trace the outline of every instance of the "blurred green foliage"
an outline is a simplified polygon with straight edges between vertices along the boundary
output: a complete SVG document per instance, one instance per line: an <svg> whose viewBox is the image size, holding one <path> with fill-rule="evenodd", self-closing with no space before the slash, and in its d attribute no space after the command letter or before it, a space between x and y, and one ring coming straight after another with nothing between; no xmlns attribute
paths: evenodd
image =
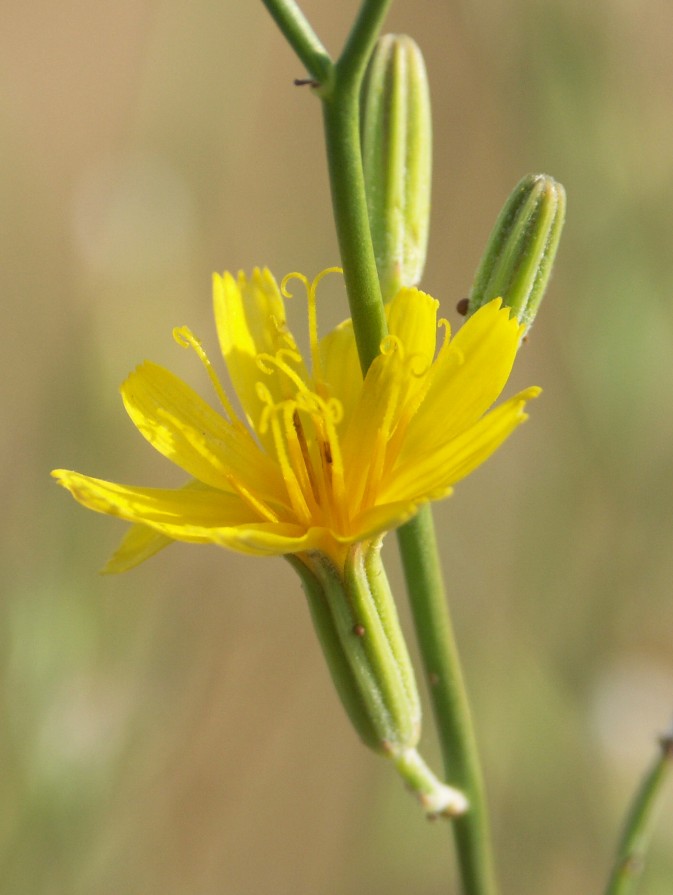
<svg viewBox="0 0 673 895"><path fill-rule="evenodd" d="M298 268L310 275L336 261L317 103L291 80L303 73L259 4L122 0L117 5L5 1L1 45L3 164L0 173L1 274L6 333L3 347L2 534L0 808L0 892L14 895L171 895L443 892L450 867L442 824L429 827L388 768L358 745L330 688L297 583L284 564L178 545L121 579L95 576L122 528L82 511L49 481L48 469L62 465L118 480L159 485L178 481L126 421L116 390L129 369L148 356L206 388L203 373L171 343L171 327L188 322L215 355L209 300L210 270L267 264L279 275ZM568 189L568 221L550 293L519 361L512 388L538 382L545 390L524 430L437 511L447 572L484 757L504 893L564 895L601 891L626 803L673 709L673 301L673 126L670 4L587 3L480 0L451 4L396 0L388 28L412 34L425 53L433 95L436 169L429 260L424 284L455 323L454 305L466 293L493 220L510 189L526 171L548 171ZM670 793L643 883L643 895L669 895L673 868L673 818ZM328 46L337 49L357 4L306 2L304 8ZM325 326L345 316L345 300L335 289L333 306L319 308Z"/></svg>

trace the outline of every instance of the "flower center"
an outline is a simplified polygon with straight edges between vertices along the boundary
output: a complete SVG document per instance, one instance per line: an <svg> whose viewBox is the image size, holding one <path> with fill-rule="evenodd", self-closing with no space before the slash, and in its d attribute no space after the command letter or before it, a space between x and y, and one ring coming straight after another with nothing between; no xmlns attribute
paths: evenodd
<svg viewBox="0 0 673 895"><path fill-rule="evenodd" d="M308 307L308 328L311 362L311 378L309 382L296 368L302 359L296 348L284 348L272 353L259 353L255 362L263 374L285 380L285 387L269 389L261 380L256 386L258 396L263 405L261 417L256 428L260 435L271 434L276 456L288 497L290 511L300 523L308 528L317 526L344 531L347 524L343 462L336 428L343 415L342 403L329 396L329 389L324 379L317 323L317 286L328 273L342 273L341 268L327 268L312 281L300 273L290 273L281 282L281 292L286 299L292 297L287 284L294 279L299 280L305 288Z"/></svg>
<svg viewBox="0 0 673 895"><path fill-rule="evenodd" d="M324 399L303 383L295 398L276 402L264 384L260 382L257 386L257 393L264 406L259 426L260 434L271 432L279 465L293 513L306 528L317 526L343 531L347 521L344 514L345 500L343 465L336 427L341 417L341 406L338 401Z"/></svg>

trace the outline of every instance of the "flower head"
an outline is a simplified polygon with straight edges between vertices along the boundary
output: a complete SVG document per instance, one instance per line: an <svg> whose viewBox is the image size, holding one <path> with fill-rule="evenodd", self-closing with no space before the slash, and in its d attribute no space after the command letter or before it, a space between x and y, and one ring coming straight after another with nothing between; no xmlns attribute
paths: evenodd
<svg viewBox="0 0 673 895"><path fill-rule="evenodd" d="M178 343L193 348L206 366L221 406L217 411L172 373L150 361L139 365L120 389L129 417L153 447L192 477L182 489L145 488L115 484L63 469L52 474L85 507L136 522L106 569L119 572L140 562L173 540L214 544L257 555L301 554L319 550L341 567L349 545L370 540L408 520L424 502L449 495L454 484L482 463L526 417L523 405L540 390L531 387L489 411L507 381L520 340L521 328L497 299L477 311L451 340L445 320L443 341L437 352L437 301L414 288L402 289L387 306L388 335L364 379L360 371L351 321L345 322L319 340L315 291L326 270L312 282L297 273L287 276L279 288L270 271L256 269L249 280L244 274L214 276L214 310L221 351L244 414L236 412L199 342L185 326L173 332ZM308 298L310 365L304 360L286 323L284 301L293 278L304 284Z"/></svg>

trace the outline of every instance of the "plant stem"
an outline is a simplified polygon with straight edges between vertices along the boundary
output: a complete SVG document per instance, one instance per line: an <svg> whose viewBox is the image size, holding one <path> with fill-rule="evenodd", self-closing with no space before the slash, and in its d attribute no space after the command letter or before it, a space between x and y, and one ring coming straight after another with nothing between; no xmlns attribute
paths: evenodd
<svg viewBox="0 0 673 895"><path fill-rule="evenodd" d="M466 895L495 895L497 889L493 869L488 818L480 766L469 706L452 625L444 592L444 586L430 507L424 507L413 520L398 530L398 539L418 641L426 673L441 744L447 782L464 792L469 802L469 811L453 820L453 826L461 877Z"/></svg>
<svg viewBox="0 0 673 895"><path fill-rule="evenodd" d="M660 742L660 754L643 779L631 806L618 847L616 859L609 882L604 895L631 895L635 892L643 870L645 858L649 844L664 783L673 766L673 729Z"/></svg>
<svg viewBox="0 0 673 895"><path fill-rule="evenodd" d="M343 82L352 82L359 92L364 74L385 17L391 4L392 0L364 0L338 62L338 65Z"/></svg>
<svg viewBox="0 0 673 895"><path fill-rule="evenodd" d="M262 0L281 31L309 72L320 85L329 81L333 68L333 61L294 0Z"/></svg>
<svg viewBox="0 0 673 895"><path fill-rule="evenodd" d="M432 685L431 692L447 771L453 782L464 790L471 804L468 812L456 821L455 838L465 895L495 895L487 820L480 770L463 682L445 597L431 514L428 508L398 533L421 653ZM332 70L328 88L318 91L322 103L332 201L345 281L361 366L365 372L380 350L387 328L368 217L359 130L359 105L361 82L371 53L391 0L365 0L339 60ZM264 0L295 49L294 36L278 13L288 8L281 0Z"/></svg>
<svg viewBox="0 0 673 895"><path fill-rule="evenodd" d="M431 512L428 508L399 532L399 541L420 648L428 675L436 684L431 689L446 770L453 785L464 791L470 803L468 813L454 820L455 838L465 895L495 895L496 889L492 866L487 816L480 768L458 656L445 598ZM387 331L369 224L359 136L359 97L361 80L375 35L366 40L356 31L365 13L378 5L380 14L386 4L365 4L342 57L338 61L333 89L323 102L325 129L333 204L347 290L362 367L365 371L380 349L380 343ZM357 78L343 63L357 65ZM358 56L366 48L367 56Z"/></svg>
<svg viewBox="0 0 673 895"><path fill-rule="evenodd" d="M335 220L346 287L361 366L365 372L380 350L380 346L387 333L387 328L368 220L364 181L359 152L358 97L349 92L342 95L338 77L334 92L323 105L324 124Z"/></svg>
<svg viewBox="0 0 673 895"><path fill-rule="evenodd" d="M342 55L336 64L332 89L323 95L323 116L333 208L346 288L361 365L364 373L380 350L380 345L387 332L383 303L369 224L359 133L359 98L362 79L382 22L391 0L367 0L363 5L347 41Z"/></svg>

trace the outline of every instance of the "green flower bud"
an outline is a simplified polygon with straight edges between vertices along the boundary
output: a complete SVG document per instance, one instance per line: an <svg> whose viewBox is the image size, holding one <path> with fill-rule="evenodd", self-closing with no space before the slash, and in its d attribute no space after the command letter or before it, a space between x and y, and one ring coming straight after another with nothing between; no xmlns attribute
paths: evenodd
<svg viewBox="0 0 673 895"><path fill-rule="evenodd" d="M390 759L410 789L415 793L428 815L455 815L467 810L467 801L461 792L441 782L426 765L416 749L420 736L421 709L413 668L399 623L396 609L381 560L379 542L353 545L349 550L342 571L326 555L316 552L288 558L302 579L315 628L340 699L361 739L372 749Z"/></svg>
<svg viewBox="0 0 673 895"><path fill-rule="evenodd" d="M401 287L418 285L424 269L429 231L432 140L429 88L422 54L414 41L405 35L386 35L377 42L363 84L361 96L361 142L369 218L378 272L384 299L389 300Z"/></svg>
<svg viewBox="0 0 673 895"><path fill-rule="evenodd" d="M468 316L495 297L501 297L504 304L512 309L527 331L532 324L545 291L551 272L565 218L566 201L564 188L548 175L526 175L519 183L502 209L491 234L487 248L476 274L468 304Z"/></svg>

